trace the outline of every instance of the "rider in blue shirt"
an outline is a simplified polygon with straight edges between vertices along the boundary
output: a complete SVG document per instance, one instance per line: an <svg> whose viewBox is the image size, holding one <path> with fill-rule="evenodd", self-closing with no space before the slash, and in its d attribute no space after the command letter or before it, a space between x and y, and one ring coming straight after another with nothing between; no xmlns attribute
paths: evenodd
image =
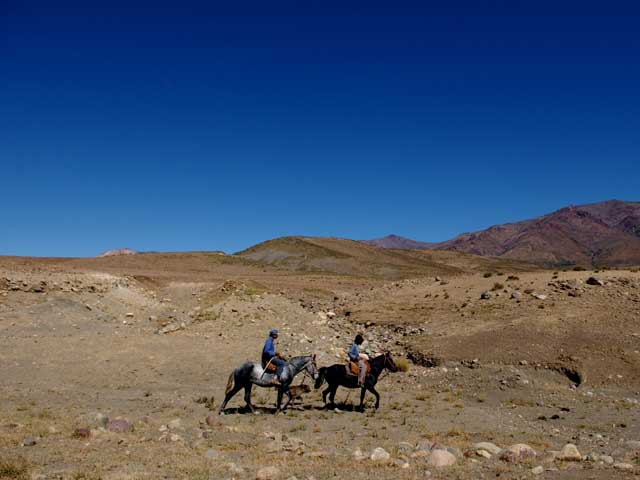
<svg viewBox="0 0 640 480"><path fill-rule="evenodd" d="M367 357L366 355L360 352L360 346L364 343L364 339L361 334L357 334L348 352L349 360L353 362L358 364L358 369L359 373L358 378L358 384L360 387L364 386L365 381L366 377L366 365L364 361Z"/></svg>
<svg viewBox="0 0 640 480"><path fill-rule="evenodd" d="M273 380L273 384L277 385L280 383L279 378L282 372L282 369L286 362L282 359L280 355L276 350L275 340L278 338L278 330L273 329L269 332L269 336L265 342L262 352L262 365L264 369L269 362L276 365L276 374Z"/></svg>

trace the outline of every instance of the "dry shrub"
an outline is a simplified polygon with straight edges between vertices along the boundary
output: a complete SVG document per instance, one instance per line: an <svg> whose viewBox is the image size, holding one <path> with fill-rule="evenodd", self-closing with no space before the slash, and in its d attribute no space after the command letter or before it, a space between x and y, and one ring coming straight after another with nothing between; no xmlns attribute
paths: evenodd
<svg viewBox="0 0 640 480"><path fill-rule="evenodd" d="M28 465L24 459L19 458L14 460L6 459L0 459L0 479L22 480L26 480L30 478Z"/></svg>
<svg viewBox="0 0 640 480"><path fill-rule="evenodd" d="M400 358L402 359L397 359L396 358L395 363L397 367L400 372L407 372L409 369L409 362L405 359Z"/></svg>

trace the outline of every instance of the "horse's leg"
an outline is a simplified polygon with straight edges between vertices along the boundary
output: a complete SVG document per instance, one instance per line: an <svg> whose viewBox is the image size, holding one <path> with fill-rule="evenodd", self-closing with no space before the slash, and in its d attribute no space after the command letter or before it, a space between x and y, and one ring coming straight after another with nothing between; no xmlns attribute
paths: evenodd
<svg viewBox="0 0 640 480"><path fill-rule="evenodd" d="M236 384L225 396L225 398L219 409L218 413L221 414L223 413L225 408L226 408L227 403L244 387L241 385Z"/></svg>
<svg viewBox="0 0 640 480"><path fill-rule="evenodd" d="M329 385L324 391L323 389L322 396L323 402L326 406L327 401L326 398L329 393L331 389L331 385Z"/></svg>
<svg viewBox="0 0 640 480"><path fill-rule="evenodd" d="M287 400L284 405L283 407L283 411L287 409L288 405L292 402L293 397L289 390L285 393L287 396Z"/></svg>
<svg viewBox="0 0 640 480"><path fill-rule="evenodd" d="M331 389L329 397L330 403L333 406L335 406L335 397L337 390L339 386L338 384L335 384L330 386Z"/></svg>
<svg viewBox="0 0 640 480"><path fill-rule="evenodd" d="M364 412L364 399L366 392L367 388L363 387L361 389L360 400L359 411Z"/></svg>
<svg viewBox="0 0 640 480"><path fill-rule="evenodd" d="M251 393L253 384L249 381L245 387L244 386L245 392L244 398L248 409L252 412L253 412L254 408L251 402Z"/></svg>
<svg viewBox="0 0 640 480"><path fill-rule="evenodd" d="M278 392L277 395L276 412L280 411L281 409L282 399L284 391L282 386L278 386L277 388Z"/></svg>
<svg viewBox="0 0 640 480"><path fill-rule="evenodd" d="M376 397L375 409L378 409L379 407L380 400L380 396L378 392L376 390L374 385L367 385L366 388L368 390Z"/></svg>

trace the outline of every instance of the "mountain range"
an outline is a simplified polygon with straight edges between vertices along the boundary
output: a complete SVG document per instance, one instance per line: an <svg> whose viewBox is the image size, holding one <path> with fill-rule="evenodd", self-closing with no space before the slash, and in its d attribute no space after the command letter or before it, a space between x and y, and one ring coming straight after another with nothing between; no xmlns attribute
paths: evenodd
<svg viewBox="0 0 640 480"><path fill-rule="evenodd" d="M569 206L542 216L518 222L492 226L485 230L462 234L450 240L438 243L428 244L392 235L381 239L367 241L367 243L385 248L429 249L464 252L478 255L505 258L529 262L551 267L576 265L593 266L620 266L640 264L640 202L612 200L587 205Z"/></svg>

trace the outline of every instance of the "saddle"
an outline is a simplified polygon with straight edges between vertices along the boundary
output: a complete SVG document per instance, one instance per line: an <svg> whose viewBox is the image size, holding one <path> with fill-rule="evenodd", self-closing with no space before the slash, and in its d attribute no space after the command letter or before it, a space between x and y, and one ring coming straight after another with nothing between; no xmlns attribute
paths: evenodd
<svg viewBox="0 0 640 480"><path fill-rule="evenodd" d="M359 372L359 367L357 362L350 361L349 360L347 369L347 373L351 375L358 376ZM366 368L366 375L369 375L371 373L371 369L370 362L367 360L363 360L365 364Z"/></svg>
<svg viewBox="0 0 640 480"><path fill-rule="evenodd" d="M264 369L264 373L273 374L275 374L277 371L277 366L272 362L268 362Z"/></svg>

